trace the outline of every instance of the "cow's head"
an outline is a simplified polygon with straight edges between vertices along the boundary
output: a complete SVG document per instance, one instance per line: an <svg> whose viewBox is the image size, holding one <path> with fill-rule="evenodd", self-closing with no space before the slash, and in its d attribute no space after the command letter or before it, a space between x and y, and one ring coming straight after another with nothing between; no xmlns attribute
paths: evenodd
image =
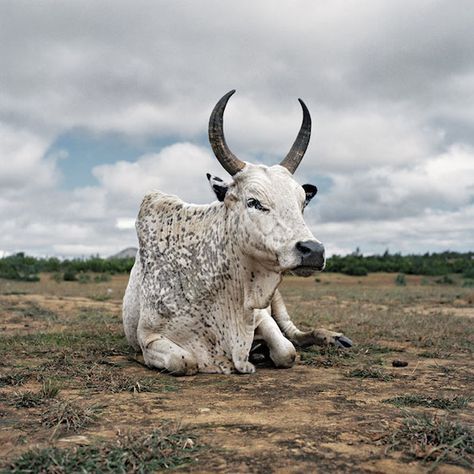
<svg viewBox="0 0 474 474"><path fill-rule="evenodd" d="M303 213L305 207L317 192L317 188L311 184L299 185L292 176L302 159L309 142L311 130L311 120L310 115L303 101L299 100L303 110L303 121L298 135L290 151L280 164L271 167L243 162L232 153L226 143L223 131L223 115L228 100L235 91L229 91L217 104L212 112L209 124L209 139L214 152L220 163L233 179L230 184L219 178L208 175L210 183L218 199L224 203L228 210L233 231L237 233L240 247L245 254L254 258L267 268L276 271L292 270L298 274L306 276L323 269L325 264L324 247L313 235L304 222Z"/></svg>

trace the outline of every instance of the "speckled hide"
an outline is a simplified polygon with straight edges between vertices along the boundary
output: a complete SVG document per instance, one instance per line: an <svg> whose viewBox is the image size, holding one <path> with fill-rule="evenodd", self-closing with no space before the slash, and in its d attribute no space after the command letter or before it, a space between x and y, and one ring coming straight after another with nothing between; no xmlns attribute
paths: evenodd
<svg viewBox="0 0 474 474"><path fill-rule="evenodd" d="M271 357L277 367L291 367L295 358L295 348L288 338L298 342L298 338L308 334L300 331L293 325L276 290L281 280L282 271L300 266L301 257L295 247L296 243L314 238L304 222L302 212L305 205L305 192L286 169L278 165L270 167L247 164L245 168L234 176L223 201L205 205L186 204L177 197L157 192L148 193L142 202L136 225L139 244L139 251L125 295L123 312L125 333L131 345L142 350L147 365L176 374L254 372L255 368L248 360L253 340L263 340L269 346ZM249 207L249 200L258 198L265 210ZM274 306L274 318L269 310L270 305Z"/></svg>

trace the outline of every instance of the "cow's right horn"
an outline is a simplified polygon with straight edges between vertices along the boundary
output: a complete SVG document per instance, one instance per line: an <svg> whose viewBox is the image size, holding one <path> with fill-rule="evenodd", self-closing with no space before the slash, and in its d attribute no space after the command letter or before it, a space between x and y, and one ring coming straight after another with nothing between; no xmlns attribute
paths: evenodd
<svg viewBox="0 0 474 474"><path fill-rule="evenodd" d="M223 116L225 108L229 99L235 92L235 90L231 90L221 98L214 108L210 116L208 132L210 144L218 160L226 171L232 176L244 168L245 163L237 158L229 149L225 140L223 128Z"/></svg>
<svg viewBox="0 0 474 474"><path fill-rule="evenodd" d="M305 153L309 143L311 134L311 118L308 109L302 100L298 99L302 108L303 114L303 118L299 133L292 147L280 165L286 167L293 175L299 165Z"/></svg>

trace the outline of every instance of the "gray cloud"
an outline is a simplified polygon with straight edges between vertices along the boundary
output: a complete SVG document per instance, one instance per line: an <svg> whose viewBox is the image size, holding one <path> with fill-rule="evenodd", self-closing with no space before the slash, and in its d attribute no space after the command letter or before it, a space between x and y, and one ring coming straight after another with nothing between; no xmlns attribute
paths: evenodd
<svg viewBox="0 0 474 474"><path fill-rule="evenodd" d="M134 240L133 229L117 229L117 219L132 219L146 186L156 186L195 201L211 200L202 178L205 164L218 169L207 150L186 143L202 143L210 110L222 93L237 87L226 117L226 133L232 149L243 158L273 163L285 155L296 135L302 117L296 98L302 97L310 108L314 122L313 141L297 177L306 182L308 176L330 178L334 185L307 216L328 230L334 249L351 249L364 240L369 251L390 240L391 228L403 225L407 239L393 248L424 251L439 244L468 248L473 246L473 231L454 224L470 217L473 189L465 182L474 172L466 163L474 159L474 113L468 102L474 95L474 5L469 0L456 2L428 0L419 2L372 1L292 2L213 2L136 1L4 2L0 5L0 54L3 60L0 81L0 209L2 213L0 250L31 249L40 253L82 254L90 251L113 252ZM94 171L96 186L60 192L58 162L67 156L44 156L57 135L79 127L95 134L114 132L135 140L142 137L173 138L176 147L138 158L136 162L100 166L100 156ZM442 221L456 227L456 238L429 240L418 231L409 232L421 222L428 233ZM179 159L176 150L186 155L187 174L181 181L171 170ZM358 227L352 244L345 225ZM373 236L375 224L383 236ZM441 162L441 172L432 171Z"/></svg>

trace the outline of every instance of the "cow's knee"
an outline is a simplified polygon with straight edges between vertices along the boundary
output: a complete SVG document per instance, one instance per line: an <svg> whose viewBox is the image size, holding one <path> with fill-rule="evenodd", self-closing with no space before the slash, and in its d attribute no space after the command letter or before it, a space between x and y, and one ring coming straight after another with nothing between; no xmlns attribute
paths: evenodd
<svg viewBox="0 0 474 474"><path fill-rule="evenodd" d="M150 343L147 346L143 351L144 360L146 365L152 368L168 371L170 374L178 376L183 375L192 375L198 373L198 364L196 359L193 354L179 346L167 338L162 337Z"/></svg>
<svg viewBox="0 0 474 474"><path fill-rule="evenodd" d="M286 340L281 342L277 347L270 347L270 357L277 368L290 368L294 365L296 358L296 351L293 345L290 341Z"/></svg>

